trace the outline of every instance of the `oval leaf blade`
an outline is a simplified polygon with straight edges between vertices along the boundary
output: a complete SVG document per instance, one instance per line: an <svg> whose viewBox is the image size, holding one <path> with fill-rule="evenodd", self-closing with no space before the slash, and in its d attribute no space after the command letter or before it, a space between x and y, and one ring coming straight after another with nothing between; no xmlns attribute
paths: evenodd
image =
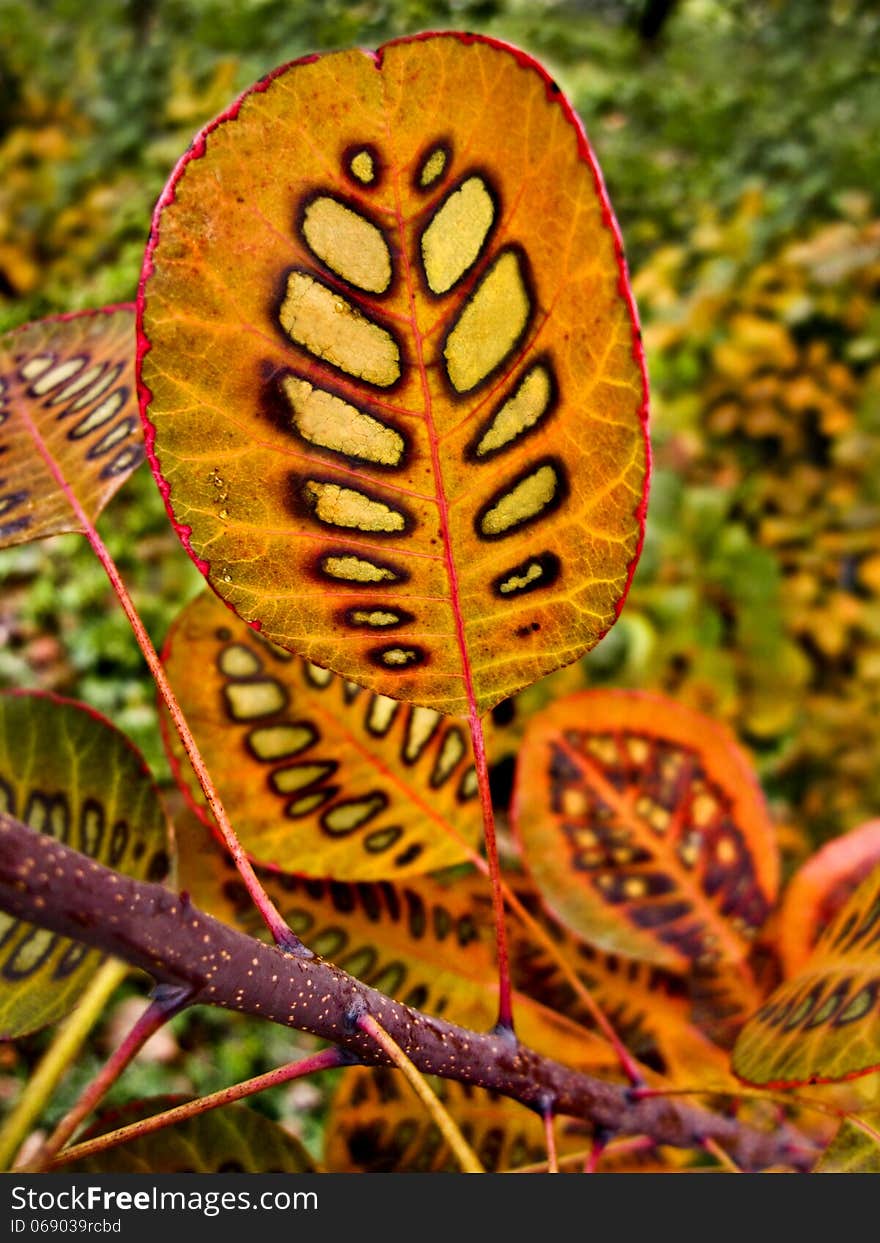
<svg viewBox="0 0 880 1243"><path fill-rule="evenodd" d="M394 999L475 1030L486 1030L496 1021L497 979L491 936L482 935L466 887L418 878L400 885L387 882L350 884L262 872L261 881L289 925L313 951ZM203 825L192 815L184 815L176 824L179 882L200 908L255 936L266 932L233 866L224 859ZM611 1046L581 1026L520 994L516 994L517 1032L524 1044L584 1069L613 1068L618 1064Z"/></svg>
<svg viewBox="0 0 880 1243"><path fill-rule="evenodd" d="M171 630L164 654L169 677L244 847L254 859L282 870L346 880L389 879L436 870L468 858L461 837L474 846L480 838L481 816L468 730L427 708L406 706L361 689L264 641L208 591L185 608ZM195 804L200 793L174 731L164 731L177 776Z"/></svg>
<svg viewBox="0 0 880 1243"><path fill-rule="evenodd" d="M661 696L621 691L589 691L563 699L530 720L519 759L513 808L513 821L523 845L524 860L549 908L568 926L595 945L675 969L718 962L742 963L749 953L751 936L761 927L771 907L778 883L778 859L772 825L749 763L730 736L714 722Z"/></svg>
<svg viewBox="0 0 880 1243"><path fill-rule="evenodd" d="M824 931L803 970L792 979L783 983L745 1026L733 1051L733 1068L740 1078L755 1085L787 1087L814 1082L833 1082L880 1069L880 867L875 867Z"/></svg>
<svg viewBox="0 0 880 1243"><path fill-rule="evenodd" d="M45 694L0 693L0 810L129 876L161 881L168 869L168 826L158 791L140 754L110 723L86 706ZM13 1038L55 1022L73 1008L101 956L83 945L0 913L0 1037Z"/></svg>
<svg viewBox="0 0 880 1243"><path fill-rule="evenodd" d="M69 492L73 493L92 522L144 457L141 423L136 410L134 375L134 306L124 305L33 322L0 337L0 548L84 528L71 507Z"/></svg>
<svg viewBox="0 0 880 1243"><path fill-rule="evenodd" d="M279 1173L292 1174L314 1172L314 1163L301 1143L278 1124L244 1104L233 1103L175 1124L66 1166L72 1172L107 1174L152 1174ZM90 1139L136 1122L183 1103L186 1098L159 1097L137 1102L122 1109L104 1113L83 1137Z"/></svg>
<svg viewBox="0 0 880 1243"><path fill-rule="evenodd" d="M617 229L580 122L545 72L526 55L485 37L444 34L300 61L263 80L199 136L176 170L158 206L139 299L140 372L148 451L181 538L216 592L273 641L370 688L451 714L482 711L592 647L617 618L641 544L647 469L643 357Z"/></svg>

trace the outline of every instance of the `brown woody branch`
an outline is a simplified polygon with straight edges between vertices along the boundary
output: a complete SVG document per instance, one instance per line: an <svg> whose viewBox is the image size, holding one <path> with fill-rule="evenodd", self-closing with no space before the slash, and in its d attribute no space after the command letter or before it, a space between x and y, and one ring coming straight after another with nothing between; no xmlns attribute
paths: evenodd
<svg viewBox="0 0 880 1243"><path fill-rule="evenodd" d="M816 1155L807 1139L784 1125L768 1133L679 1100L656 1097L635 1100L629 1088L570 1069L521 1045L508 1033L476 1033L398 1003L318 957L296 957L229 927L191 905L186 895L124 876L0 813L0 910L86 943L147 972L160 984L187 990L190 1004L209 1004L253 1015L319 1036L345 1049L356 1063L390 1066L390 1060L358 1023L365 1014L373 1017L423 1072L486 1088L510 1097L543 1115L550 1111L590 1122L603 1136L646 1135L659 1144L695 1149L714 1139L743 1169L754 1170L778 1164L808 1169Z"/></svg>

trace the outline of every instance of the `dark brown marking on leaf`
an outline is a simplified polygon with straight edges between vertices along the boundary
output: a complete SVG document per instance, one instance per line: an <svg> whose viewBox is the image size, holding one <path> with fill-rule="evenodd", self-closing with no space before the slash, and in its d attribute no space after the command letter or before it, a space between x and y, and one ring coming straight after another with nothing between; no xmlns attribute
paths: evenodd
<svg viewBox="0 0 880 1243"><path fill-rule="evenodd" d="M465 457L474 464L488 462L512 448L521 445L525 440L544 427L559 405L559 387L549 354L544 353L529 360L528 364L519 374L502 399L495 403L491 412L480 424L465 450ZM476 454L477 447L503 407L515 396L528 377L537 367L542 367L549 379L549 396L541 413L530 426L517 433L503 444L482 454Z"/></svg>
<svg viewBox="0 0 880 1243"><path fill-rule="evenodd" d="M554 455L549 455L534 461L495 490L477 512L472 526L478 539L485 542L497 542L538 523L559 509L569 495L568 475L562 459ZM513 521L500 532L487 533L482 526L488 514L509 494L523 482L543 468L550 468L554 473L556 483L553 494L539 510Z"/></svg>
<svg viewBox="0 0 880 1243"><path fill-rule="evenodd" d="M71 942L59 958L52 972L52 978L59 981L65 979L78 968L89 952L89 947L82 943Z"/></svg>
<svg viewBox="0 0 880 1243"><path fill-rule="evenodd" d="M400 827L395 826L376 830L365 836L363 843L365 849L372 854L377 854L388 850L398 842L404 831Z"/></svg>
<svg viewBox="0 0 880 1243"><path fill-rule="evenodd" d="M400 266L395 247L377 218L356 197L316 187L301 199L296 219L296 231L309 253L330 281L342 281L347 291L356 296L384 299L394 292L399 282L398 271ZM305 231L306 218L310 207L320 199L330 199L362 219L380 234L387 248L391 262L389 279L385 286L378 290L361 286L335 269L313 250Z"/></svg>
<svg viewBox="0 0 880 1243"><path fill-rule="evenodd" d="M428 299L437 302L451 295L464 279L480 267L488 252L501 215L501 202L499 192L489 171L483 166L473 166L460 176L439 201L422 214L423 223L419 231L416 252L419 260L412 266L419 274L421 290ZM427 279L424 260L423 241L425 234L453 195L459 192L464 184L474 179L480 180L492 204L492 218L474 257L459 273L450 285L437 294L430 286ZM447 158L447 170L450 165Z"/></svg>
<svg viewBox="0 0 880 1243"><path fill-rule="evenodd" d="M412 179L413 188L425 193L445 178L451 167L453 156L453 147L451 138L445 137L437 141L432 142L424 151L421 157L416 163ZM426 181L429 163L433 157L439 166L441 156L443 160L438 173Z"/></svg>
<svg viewBox="0 0 880 1243"><path fill-rule="evenodd" d="M381 185L385 170L383 162L377 149L373 144L366 143L348 145L342 153L340 160L341 165L346 175L352 183L360 189L366 186L376 190ZM368 158L372 166L372 174L366 179L360 177L355 170L357 157L364 155Z"/></svg>
<svg viewBox="0 0 880 1243"><path fill-rule="evenodd" d="M367 654L370 661L378 667L393 672L404 672L411 668L428 663L428 651L419 645L401 643L388 645L371 649Z"/></svg>
<svg viewBox="0 0 880 1243"><path fill-rule="evenodd" d="M410 843L403 851L394 858L394 865L399 868L407 866L414 862L424 851L424 846L419 843Z"/></svg>
<svg viewBox="0 0 880 1243"><path fill-rule="evenodd" d="M427 925L426 911L424 902L420 895L410 889L404 889L404 897L408 912L408 924L411 935L418 940L424 936Z"/></svg>

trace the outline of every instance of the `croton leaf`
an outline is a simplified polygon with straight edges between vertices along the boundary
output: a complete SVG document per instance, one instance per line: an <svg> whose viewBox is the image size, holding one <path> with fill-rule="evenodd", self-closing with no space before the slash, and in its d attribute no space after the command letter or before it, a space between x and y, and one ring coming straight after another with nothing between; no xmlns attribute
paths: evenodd
<svg viewBox="0 0 880 1243"><path fill-rule="evenodd" d="M832 1142L823 1154L814 1171L818 1173L865 1173L880 1174L880 1135L874 1127L865 1129L856 1121L845 1119Z"/></svg>
<svg viewBox="0 0 880 1243"><path fill-rule="evenodd" d="M160 798L141 755L109 722L86 706L43 693L0 693L0 810L127 875L161 881L168 869L168 826ZM0 1038L14 1038L58 1020L73 1008L101 956L82 945L0 912Z"/></svg>
<svg viewBox="0 0 880 1243"><path fill-rule="evenodd" d="M276 1123L244 1104L233 1103L189 1119L64 1166L71 1173L150 1174L213 1173L306 1173L315 1171L314 1162L300 1142ZM89 1139L136 1122L183 1103L186 1098L157 1097L131 1104L122 1109L104 1112L83 1137Z"/></svg>
<svg viewBox="0 0 880 1243"><path fill-rule="evenodd" d="M460 1168L439 1130L401 1076L388 1068L351 1067L342 1074L327 1121L325 1162L330 1172L351 1173L457 1172ZM430 1078L430 1085L451 1114L487 1172L497 1172L546 1161L547 1149L542 1118L514 1101L456 1081ZM568 1135L561 1125L558 1145L559 1155L584 1149L589 1143L583 1134Z"/></svg>
<svg viewBox="0 0 880 1243"><path fill-rule="evenodd" d="M434 870L462 861L468 854L460 838L476 843L482 823L468 729L425 707L409 706L364 690L269 643L237 618L209 591L188 605L173 626L164 654L169 676L243 845L255 859L284 870L345 880L386 879ZM177 774L194 801L200 796L175 731L164 731Z"/></svg>
<svg viewBox="0 0 880 1243"><path fill-rule="evenodd" d="M398 1001L479 1031L491 1027L497 1016L497 975L491 938L482 936L465 887L418 878L399 886L388 882L350 884L262 872L260 879L290 927L317 953ZM266 932L235 870L196 817L185 813L176 823L179 880L197 906L255 936ZM608 1043L522 994L515 994L518 1035L528 1046L583 1069L611 1069L618 1064Z"/></svg>
<svg viewBox="0 0 880 1243"><path fill-rule="evenodd" d="M752 938L770 911L778 883L778 858L772 826L749 762L728 733L714 722L661 696L621 691L590 691L562 700L531 719L519 757L512 817L522 843L525 863L550 909L575 931L594 944L674 969L721 961L737 964L747 958Z"/></svg>
<svg viewBox="0 0 880 1243"><path fill-rule="evenodd" d="M880 1069L880 867L875 867L823 932L800 974L783 983L745 1026L733 1051L734 1072L747 1082L763 1086L790 1086L813 1082L832 1082Z"/></svg>
<svg viewBox="0 0 880 1243"><path fill-rule="evenodd" d="M880 820L872 820L846 834L827 843L808 860L794 876L785 892L779 916L778 945L786 974L794 975L803 967L821 933L861 882L875 866L880 865Z"/></svg>
<svg viewBox="0 0 880 1243"><path fill-rule="evenodd" d="M139 298L139 357L148 451L181 538L216 592L272 640L372 689L453 714L492 705L592 647L616 619L641 545L647 468L643 357L617 228L581 124L550 77L525 54L489 38L451 33L397 41L373 53L356 50L298 61L265 78L201 133L175 171L158 205Z"/></svg>
<svg viewBox="0 0 880 1243"><path fill-rule="evenodd" d="M134 378L134 306L124 305L33 322L0 336L0 548L64 532L81 531L83 526L69 503L72 492L90 520L94 520L144 456L142 431L136 408Z"/></svg>

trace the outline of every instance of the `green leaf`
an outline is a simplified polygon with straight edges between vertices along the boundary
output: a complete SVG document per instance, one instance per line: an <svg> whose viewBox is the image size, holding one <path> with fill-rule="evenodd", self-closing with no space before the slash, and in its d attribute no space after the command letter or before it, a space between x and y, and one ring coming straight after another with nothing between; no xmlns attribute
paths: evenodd
<svg viewBox="0 0 880 1243"><path fill-rule="evenodd" d="M197 1116L66 1166L65 1170L73 1173L150 1174L211 1173L314 1173L314 1163L300 1142L276 1123L244 1104L235 1103ZM183 1103L185 1098L152 1098L117 1111L105 1113L83 1138L93 1138Z"/></svg>
<svg viewBox="0 0 880 1243"><path fill-rule="evenodd" d="M0 693L0 809L64 843L121 872L139 878L161 881L168 869L168 826L159 794L139 752L104 718L84 705L46 694ZM13 1038L57 1021L73 1008L101 957L84 946L0 912L0 1037Z"/></svg>
<svg viewBox="0 0 880 1243"><path fill-rule="evenodd" d="M868 1134L856 1121L845 1119L835 1137L814 1169L815 1173L880 1173L880 1136Z"/></svg>

